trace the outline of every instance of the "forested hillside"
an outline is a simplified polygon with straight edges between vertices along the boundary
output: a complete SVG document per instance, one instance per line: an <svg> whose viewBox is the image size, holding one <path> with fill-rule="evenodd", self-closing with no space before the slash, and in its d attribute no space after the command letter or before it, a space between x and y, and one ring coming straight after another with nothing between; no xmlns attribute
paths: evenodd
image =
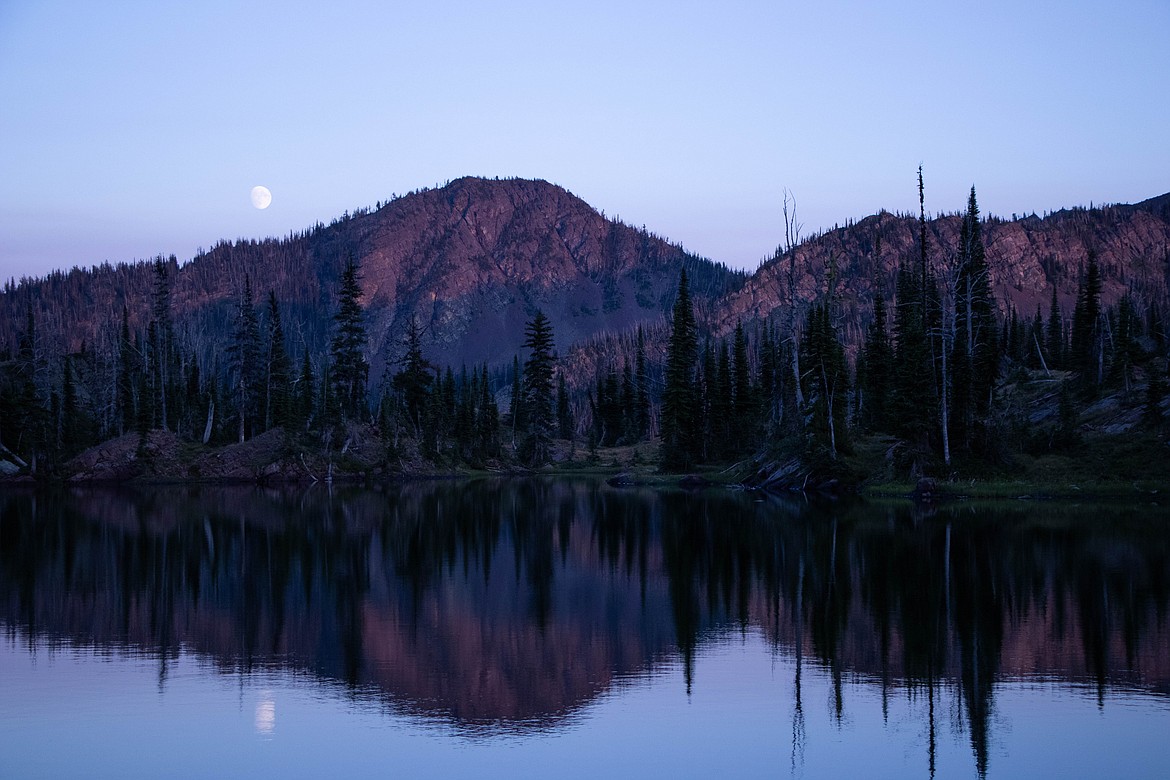
<svg viewBox="0 0 1170 780"><path fill-rule="evenodd" d="M1167 284L1170 274L1170 195L1136 205L1066 210L1042 217L985 218L972 188L964 212L928 220L921 181L919 215L879 214L800 242L795 215L785 211L785 245L750 277L689 254L645 231L609 220L563 189L540 181L462 179L440 189L420 191L284 239L224 243L182 265L173 257L8 283L0 299L0 463L7 472L46 475L90 474L109 453L69 467L70 458L94 445L134 433L142 450L153 431L207 447L256 440L276 442L262 473L287 477L294 453L305 473L348 459L350 471L407 470L421 463L538 466L602 447L660 444L660 461L671 470L755 458L764 481L782 479L795 456L804 475L840 472L857 442L892 436L890 474L1008 467L1020 446L1032 454L1078 443L1093 409L1111 403L1110 430L1162 432L1165 407ZM213 462L186 465L189 474L227 473ZM142 473L123 446L118 474Z"/></svg>

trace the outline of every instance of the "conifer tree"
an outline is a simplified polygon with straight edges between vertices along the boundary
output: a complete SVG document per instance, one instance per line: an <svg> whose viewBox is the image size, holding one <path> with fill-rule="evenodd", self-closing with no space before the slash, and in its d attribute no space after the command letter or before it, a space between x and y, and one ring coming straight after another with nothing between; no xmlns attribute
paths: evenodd
<svg viewBox="0 0 1170 780"><path fill-rule="evenodd" d="M401 395L407 420L417 431L422 422L422 417L431 391L433 367L424 357L421 347L421 335L416 321L412 318L408 326L406 338L406 351L402 361L402 369L394 375L392 382L394 387Z"/></svg>
<svg viewBox="0 0 1170 780"><path fill-rule="evenodd" d="M522 379L518 355L514 355L511 370L511 385L509 397L509 406L508 423L511 429L511 441L513 449L516 449L518 440L517 436L523 429L525 423L523 405Z"/></svg>
<svg viewBox="0 0 1170 780"><path fill-rule="evenodd" d="M925 444L929 431L929 404L932 397L933 372L926 335L919 281L906 265L902 265L898 273L894 324L895 354L891 403L891 432L920 446Z"/></svg>
<svg viewBox="0 0 1170 780"><path fill-rule="evenodd" d="M813 305L808 315L801 346L802 354L801 360L806 372L803 377L808 421L806 429L814 452L824 450L833 459L849 449L846 424L848 381L848 374L843 348L832 324L828 304Z"/></svg>
<svg viewBox="0 0 1170 780"><path fill-rule="evenodd" d="M292 400L291 395L292 365L286 346L279 306L274 291L270 290L268 301L268 323L267 373L265 407L265 428L276 426L287 426L292 418Z"/></svg>
<svg viewBox="0 0 1170 780"><path fill-rule="evenodd" d="M330 349L330 383L335 402L344 419L357 419L365 416L368 369L364 354L367 342L360 299L362 295L358 265L350 256L341 276L338 311L334 318L335 330Z"/></svg>
<svg viewBox="0 0 1170 780"><path fill-rule="evenodd" d="M135 428L137 417L135 391L137 384L136 378L138 361L129 329L127 308L123 305L119 344L117 376L115 394L116 416L119 434L130 432Z"/></svg>
<svg viewBox="0 0 1170 780"><path fill-rule="evenodd" d="M531 467L541 467L551 460L551 445L556 429L556 422L553 406L553 376L555 365L554 342L551 324L542 311L538 310L531 321L526 324L524 347L530 351L524 366L523 389L523 403L526 415L525 435L520 448L521 460Z"/></svg>
<svg viewBox="0 0 1170 780"><path fill-rule="evenodd" d="M1049 367L1055 370L1061 369L1065 366L1064 353L1064 338L1062 318L1055 283L1053 286L1046 332L1046 342Z"/></svg>
<svg viewBox="0 0 1170 780"><path fill-rule="evenodd" d="M758 414L756 393L752 381L747 340L742 323L738 322L734 333L732 354L733 374L732 390L734 401L734 430L737 438L736 443L738 452L743 452L755 443Z"/></svg>
<svg viewBox="0 0 1170 780"><path fill-rule="evenodd" d="M637 440L634 378L631 365L627 356L623 361L623 369L621 383L621 437L626 444Z"/></svg>
<svg viewBox="0 0 1170 780"><path fill-rule="evenodd" d="M171 385L178 377L177 354L171 310L171 297L169 273L169 265L177 262L172 255L169 264L160 256L153 262L154 276L154 287L152 301L151 318L148 328L149 380L159 427L169 431L169 424L172 389Z"/></svg>
<svg viewBox="0 0 1170 780"><path fill-rule="evenodd" d="M257 434L261 425L262 372L261 358L262 352L258 319L249 275L245 275L245 282L237 312L232 344L228 347L234 384L233 398L235 405L238 442L243 443L248 436Z"/></svg>
<svg viewBox="0 0 1170 780"><path fill-rule="evenodd" d="M865 367L858 391L863 400L860 424L868 431L889 431L889 409L893 368L893 356L887 331L885 301L880 288L874 294L873 310L874 318L867 331L860 362Z"/></svg>
<svg viewBox="0 0 1170 780"><path fill-rule="evenodd" d="M461 368L457 386L457 397L452 435L460 455L465 460L469 458L474 436L474 402L477 394L472 392L472 385L465 363Z"/></svg>
<svg viewBox="0 0 1170 780"><path fill-rule="evenodd" d="M712 458L725 459L733 453L735 443L732 438L738 433L733 430L734 419L733 388L730 351L726 340L720 340L716 353L714 380L713 385L707 385L709 396L709 423L705 440L707 451Z"/></svg>
<svg viewBox="0 0 1170 780"><path fill-rule="evenodd" d="M302 366L297 383L296 406L296 423L302 430L307 429L314 417L316 393L314 376L308 348L306 347L303 352Z"/></svg>
<svg viewBox="0 0 1170 780"><path fill-rule="evenodd" d="M1083 387L1092 394L1103 378L1104 358L1101 341L1100 321L1101 317L1100 302L1101 286L1100 275L1095 252L1090 251L1087 271L1079 289L1073 316L1069 366L1080 372Z"/></svg>
<svg viewBox="0 0 1170 780"><path fill-rule="evenodd" d="M981 231L981 225L975 190L972 186L960 234L958 288L956 292L956 357L954 362L956 391L961 384L968 405L962 412L965 427L969 429L975 417L984 417L989 409L999 363L999 344L989 273Z"/></svg>
<svg viewBox="0 0 1170 780"><path fill-rule="evenodd" d="M649 435L650 425L650 405L646 359L646 352L642 327L639 325L637 332L637 339L635 363L636 404L637 438L642 439Z"/></svg>
<svg viewBox="0 0 1170 780"><path fill-rule="evenodd" d="M499 451L499 412L495 398L491 391L487 362L482 367L480 411L476 419L478 449L483 457L495 457Z"/></svg>
<svg viewBox="0 0 1170 780"><path fill-rule="evenodd" d="M559 436L563 439L572 439L574 424L567 389L563 372L557 372L557 416Z"/></svg>
<svg viewBox="0 0 1170 780"><path fill-rule="evenodd" d="M700 444L696 427L697 419L697 401L694 384L698 345L696 324L687 284L686 269L681 272L678 292L672 312L671 332L668 349L662 408L661 439L662 443L661 457L663 469L670 471L684 470L695 462L697 448Z"/></svg>
<svg viewBox="0 0 1170 780"><path fill-rule="evenodd" d="M37 385L37 376L41 368L37 344L36 322L31 302L26 306L26 326L19 339L16 361L17 387L15 410L17 437L13 449L23 456L34 476L38 474L39 462L47 441L48 413L41 401Z"/></svg>
<svg viewBox="0 0 1170 780"><path fill-rule="evenodd" d="M71 360L66 355L63 361L63 376L61 400L60 441L63 457L67 458L76 453L84 425L81 418Z"/></svg>
<svg viewBox="0 0 1170 780"><path fill-rule="evenodd" d="M711 338L707 338L702 349L698 369L699 380L696 384L695 409L695 434L697 443L695 455L695 459L713 459L719 455L719 450L723 440L717 430L720 421L715 420L719 382L718 357L715 345Z"/></svg>

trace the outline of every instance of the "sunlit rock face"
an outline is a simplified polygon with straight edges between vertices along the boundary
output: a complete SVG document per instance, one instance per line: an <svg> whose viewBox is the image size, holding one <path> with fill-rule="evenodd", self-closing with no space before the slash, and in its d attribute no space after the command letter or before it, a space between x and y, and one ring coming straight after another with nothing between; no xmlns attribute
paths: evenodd
<svg viewBox="0 0 1170 780"><path fill-rule="evenodd" d="M1140 307L1166 299L1170 250L1170 194L1140 204L1060 211L1042 218L1031 216L1007 220L992 218L984 222L982 230L993 290L1001 317L1014 309L1020 317L1033 317L1039 308L1047 318L1054 286L1065 317L1070 319L1077 291L1091 251L1095 253L1101 270L1103 303L1114 304L1128 289ZM740 290L728 292L714 312L713 323L718 333L733 330L736 322L771 316L783 323L794 293L798 306L823 297L832 278L841 320L840 330L848 345L857 345L872 316L872 300L878 290L892 303L899 263L907 262L917 268L921 257L920 227L917 217L883 212L808 240L795 250L761 266ZM937 274L957 258L961 217L945 216L927 221L927 255L931 270Z"/></svg>
<svg viewBox="0 0 1170 780"><path fill-rule="evenodd" d="M211 365L228 341L247 275L259 304L273 291L281 305L284 330L295 343L323 355L332 329L340 274L349 259L359 264L373 377L380 377L385 363L401 356L403 335L412 319L419 325L427 358L439 365L508 365L524 340L523 327L539 308L550 318L559 350L594 336L662 322L676 292L681 269L688 269L696 302L705 306L742 283L745 275L697 257L645 230L609 218L561 187L540 180L463 178L437 189L421 190L282 239L225 242L181 265L172 266L172 308L180 337ZM16 343L29 301L41 315L37 327L42 343L56 351L76 352L83 342L91 346L115 343L123 305L133 330L146 328L154 282L153 266L140 264L58 274L18 286L12 294L0 296L0 345Z"/></svg>
<svg viewBox="0 0 1170 780"><path fill-rule="evenodd" d="M287 668L409 712L471 729L536 730L570 717L629 675L651 674L666 661L690 667L697 651L715 638L755 631L782 654L880 688L946 685L962 691L969 721L984 729L999 680L1032 678L1170 692L1170 638L1164 618L1170 545L1158 522L1118 514L1103 535L1101 511L1039 506L1010 512L960 509L923 518L906 510L766 501L722 490L696 494L609 489L596 483L534 480L416 483L375 491L217 489L80 490L67 494L9 492L0 498L0 623L44 641L146 652L164 661L182 651L197 653L228 673ZM262 736L278 726L276 705L258 702L253 725Z"/></svg>
<svg viewBox="0 0 1170 780"><path fill-rule="evenodd" d="M507 366L521 350L524 325L540 309L549 317L571 386L584 386L603 370L633 356L630 338L639 325L647 331L651 363L662 359L665 321L685 267L700 326L720 336L765 317L786 324L795 300L797 316L833 284L837 329L850 351L856 348L872 316L872 298L879 291L892 303L897 265L920 258L918 219L883 212L814 237L748 275L695 256L651 232L609 218L563 188L541 180L461 178L440 188L418 191L280 239L225 241L187 262L170 265L173 313L180 341L212 367L229 341L247 275L259 304L272 290L281 305L284 329L298 352L305 348L320 361L329 347L341 271L351 258L360 268L372 379L402 355L405 332L412 320L418 324L426 357L439 366ZM1095 252L1102 271L1102 301L1108 306L1129 290L1139 311L1166 298L1170 235L1170 194L1135 205L1061 211L1044 217L990 218L982 224L987 258L1000 316L1047 314L1053 287L1068 320L1090 250ZM149 263L70 271L19 284L0 298L0 347L15 350L29 304L37 315L38 339L48 355L77 351L83 346L107 353L118 341L123 306L133 333L145 332L150 314L155 271ZM946 215L928 222L928 261L936 274L956 258L961 218Z"/></svg>

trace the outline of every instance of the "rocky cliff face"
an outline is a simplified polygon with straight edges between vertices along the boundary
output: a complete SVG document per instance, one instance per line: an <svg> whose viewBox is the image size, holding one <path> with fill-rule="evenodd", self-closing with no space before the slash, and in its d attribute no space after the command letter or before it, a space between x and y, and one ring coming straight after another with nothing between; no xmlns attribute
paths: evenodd
<svg viewBox="0 0 1170 780"><path fill-rule="evenodd" d="M1020 316L1033 316L1039 307L1046 318L1054 286L1065 316L1070 319L1078 285L1090 251L1096 252L1103 279L1102 301L1110 305L1129 290L1139 307L1166 300L1170 270L1170 195L1135 205L1066 210L1041 218L1033 216L1007 221L992 218L984 222L983 235L995 294L1002 316L1014 308ZM731 331L737 322L772 316L784 323L794 292L798 307L827 295L831 278L841 309L845 340L856 345L872 317L872 298L878 290L892 303L898 265L902 262L919 263L919 228L917 218L880 213L857 223L822 234L762 266L741 289L730 293L716 310L712 325L719 334ZM945 216L928 221L928 258L933 268L942 269L956 260L961 217Z"/></svg>
<svg viewBox="0 0 1170 780"><path fill-rule="evenodd" d="M424 353L438 365L508 364L523 342L523 326L539 307L551 319L560 353L568 357L570 344L599 347L575 351L576 379L587 383L607 360L621 360L603 345L629 342L636 325L646 326L655 353L681 270L687 268L700 321L722 336L738 322L770 317L786 323L794 291L797 311L827 292L833 278L843 339L855 346L870 321L875 290L892 300L897 264L918 258L918 220L884 212L813 238L748 275L700 258L643 230L609 220L566 190L543 181L462 179L438 189L420 191L281 240L226 242L182 265L171 264L172 308L181 341L209 367L222 361L247 273L259 305L271 289L280 301L292 352L323 356L328 347L340 273L349 256L360 262L370 344L371 382L374 387L402 352L402 337L412 317L422 327ZM1046 216L984 222L984 236L997 299L1003 314L1013 307L1023 317L1047 310L1053 285L1068 318L1089 250L1095 251L1102 269L1106 304L1130 290L1139 306L1166 300L1170 266L1170 194L1137 205L1067 210ZM154 275L149 264L128 264L62 273L8 287L0 297L0 349L15 349L30 304L35 312L41 349L47 355L87 348L109 351L117 341L121 309L126 306L132 330L145 331ZM955 259L960 219L946 215L928 223L930 260L940 268Z"/></svg>
<svg viewBox="0 0 1170 780"><path fill-rule="evenodd" d="M295 355L304 347L319 355L327 349L339 275L348 257L359 261L370 340L371 379L376 382L384 366L401 355L403 335L412 317L423 329L423 348L437 364L506 364L521 347L524 325L539 307L551 319L559 348L602 334L662 321L676 291L680 268L689 269L694 297L703 307L741 285L746 275L692 255L654 235L608 219L564 189L542 181L463 179L440 188L412 193L373 211L362 211L283 240L225 242L181 267L172 266L172 308L182 339L210 364L227 343L247 273L259 305L271 289L280 301ZM149 315L153 273L148 263L53 274L45 279L26 282L0 295L0 344L14 348L29 304L35 309L41 342L50 353L116 343L120 310L126 305L132 328L143 329Z"/></svg>

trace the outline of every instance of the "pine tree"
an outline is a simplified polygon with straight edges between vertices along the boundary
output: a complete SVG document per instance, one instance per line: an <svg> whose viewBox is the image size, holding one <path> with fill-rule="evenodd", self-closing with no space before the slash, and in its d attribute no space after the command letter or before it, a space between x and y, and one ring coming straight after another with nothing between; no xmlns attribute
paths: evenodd
<svg viewBox="0 0 1170 780"><path fill-rule="evenodd" d="M63 378L61 400L60 440L62 455L65 459L71 456L77 451L84 426L81 416L73 374L72 361L66 355L63 361Z"/></svg>
<svg viewBox="0 0 1170 780"><path fill-rule="evenodd" d="M864 365L864 375L859 382L859 395L864 399L861 416L861 425L868 431L886 431L890 429L889 410L893 369L893 356L887 329L884 296L879 288L874 294L873 312L874 318L867 331L860 364Z"/></svg>
<svg viewBox="0 0 1170 780"><path fill-rule="evenodd" d="M1063 323L1055 283L1053 286L1046 332L1046 344L1049 367L1054 370L1062 369L1065 364Z"/></svg>
<svg viewBox="0 0 1170 780"><path fill-rule="evenodd" d="M1112 324L1111 328L1110 375L1121 380L1128 397L1131 387L1131 381L1134 367L1146 358L1140 343L1142 323L1128 290L1118 302L1115 310L1110 312L1109 320Z"/></svg>
<svg viewBox="0 0 1170 780"><path fill-rule="evenodd" d="M511 373L512 381L511 385L509 409L509 423L511 430L511 441L513 449L517 449L517 436L522 433L526 425L526 417L524 411L524 404L521 373L518 356L514 355Z"/></svg>
<svg viewBox="0 0 1170 780"><path fill-rule="evenodd" d="M138 361L129 329L127 308L123 305L119 345L117 375L115 393L116 416L119 434L127 433L134 429L137 417L135 391L137 384L136 378Z"/></svg>
<svg viewBox="0 0 1170 780"><path fill-rule="evenodd" d="M713 388L707 389L710 395L709 404L710 414L708 434L705 438L711 457L721 460L731 456L735 447L734 437L739 433L733 429L734 420L733 387L730 352L726 340L720 340L716 353L715 374L715 382Z"/></svg>
<svg viewBox="0 0 1170 780"><path fill-rule="evenodd" d="M813 305L808 315L801 345L806 412L808 420L806 427L812 452L826 451L831 459L836 459L839 454L849 450L846 422L847 410L848 374L843 348L832 324L828 304Z"/></svg>
<svg viewBox="0 0 1170 780"><path fill-rule="evenodd" d="M662 444L661 450L662 467L669 471L685 470L695 462L695 454L699 445L696 427L697 419L696 397L694 383L698 344L697 329L687 284L686 269L681 272L678 292L672 312L671 332L668 350L662 408L661 436Z"/></svg>
<svg viewBox="0 0 1170 780"><path fill-rule="evenodd" d="M499 412L495 398L491 391L487 363L485 362L482 367L480 411L476 418L477 438L477 446L482 457L488 458L497 456L499 451Z"/></svg>
<svg viewBox="0 0 1170 780"><path fill-rule="evenodd" d="M249 276L245 275L245 282L237 312L233 340L228 349L231 362L238 442L243 443L247 437L257 435L262 424L261 413L262 383L261 344L258 318Z"/></svg>
<svg viewBox="0 0 1170 780"><path fill-rule="evenodd" d="M525 435L520 448L521 460L530 467L538 468L549 462L552 454L551 446L556 427L553 405L553 376L555 365L554 342L551 324L539 309L533 319L526 324L524 347L529 350L529 356L524 365L523 390L523 402L527 417Z"/></svg>
<svg viewBox="0 0 1170 780"><path fill-rule="evenodd" d="M574 424L567 390L563 372L558 372L557 379L557 416L559 437L563 439L572 439Z"/></svg>
<svg viewBox="0 0 1170 780"><path fill-rule="evenodd" d="M737 452L742 452L754 445L756 438L756 431L758 415L755 389L752 382L747 341L742 323L737 322L733 340L733 375L734 419L733 426L736 437Z"/></svg>
<svg viewBox="0 0 1170 780"><path fill-rule="evenodd" d="M1095 252L1090 251L1087 271L1079 289L1073 316L1069 366L1080 372L1082 385L1091 395L1103 377L1104 359L1101 342L1100 309L1101 280Z"/></svg>
<svg viewBox="0 0 1170 780"><path fill-rule="evenodd" d="M291 392L292 372L292 363L287 351L279 307L274 291L270 290L268 302L268 324L267 373L265 407L265 427L288 426L293 417Z"/></svg>
<svg viewBox="0 0 1170 780"><path fill-rule="evenodd" d="M635 363L636 405L637 437L641 439L649 435L650 425L650 406L644 337L642 328L639 324L637 332L637 341Z"/></svg>
<svg viewBox="0 0 1170 780"><path fill-rule="evenodd" d="M890 411L892 432L920 447L926 444L930 428L930 407L933 397L933 374L923 314L923 303L920 295L921 287L914 273L904 264L898 272L894 325L895 353Z"/></svg>
<svg viewBox="0 0 1170 780"><path fill-rule="evenodd" d="M621 438L627 444L637 440L634 378L631 365L627 356L623 361L620 404L621 408Z"/></svg>
<svg viewBox="0 0 1170 780"><path fill-rule="evenodd" d="M15 410L17 437L13 449L23 456L34 476L38 473L40 458L47 442L48 413L41 401L37 385L37 377L41 367L38 353L35 316L30 302L26 308L26 326L19 339L16 361L17 385Z"/></svg>
<svg viewBox="0 0 1170 780"><path fill-rule="evenodd" d="M461 368L457 385L454 424L452 428L452 437L456 443L459 454L465 460L469 459L474 436L474 420L475 410L474 406L476 395L472 391L471 381L468 375L465 363Z"/></svg>
<svg viewBox="0 0 1170 780"><path fill-rule="evenodd" d="M169 264L160 255L153 263L155 282L152 301L151 320L148 326L148 373L159 427L168 431L171 411L172 384L178 376L177 353L171 311L171 298L169 272L169 265L177 262L172 255Z"/></svg>
<svg viewBox="0 0 1170 780"><path fill-rule="evenodd" d="M303 430L308 428L312 422L314 417L316 393L314 376L308 348L304 348L301 371L297 382L296 407L296 416L295 421L298 427Z"/></svg>
<svg viewBox="0 0 1170 780"><path fill-rule="evenodd" d="M335 332L330 349L330 381L334 402L344 419L355 419L364 418L366 414L366 388L368 376L368 367L364 355L367 341L360 301L362 295L358 264L350 256L341 276L338 311L334 318Z"/></svg>
<svg viewBox="0 0 1170 780"><path fill-rule="evenodd" d="M406 351L402 361L402 370L395 374L392 381L394 387L401 395L407 419L417 432L422 422L422 416L427 404L433 380L433 366L424 358L421 346L421 337L416 321L412 318L408 326L406 338Z"/></svg>
<svg viewBox="0 0 1170 780"><path fill-rule="evenodd" d="M969 407L963 411L966 427L970 428L975 417L984 417L988 412L998 371L999 355L999 342L988 267L981 232L981 224L975 190L972 186L960 234L958 287L956 298L956 348L960 340L964 342L961 355L967 362L963 370ZM955 387L960 384L960 357L955 357Z"/></svg>

